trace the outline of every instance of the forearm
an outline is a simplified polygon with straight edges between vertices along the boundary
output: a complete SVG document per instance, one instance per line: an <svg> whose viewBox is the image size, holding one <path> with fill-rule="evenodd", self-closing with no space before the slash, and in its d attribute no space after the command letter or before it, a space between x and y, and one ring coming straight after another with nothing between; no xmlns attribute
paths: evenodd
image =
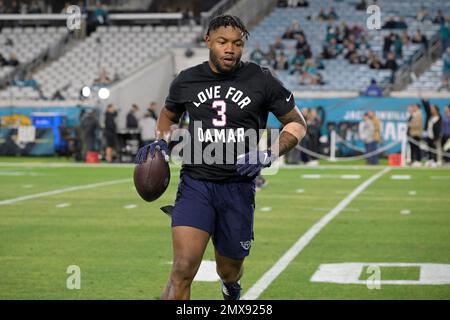
<svg viewBox="0 0 450 320"><path fill-rule="evenodd" d="M277 140L275 141L275 145L271 147L271 152L277 156L281 156L285 154L296 146L306 134L306 128L302 125L296 122L292 122L284 126Z"/></svg>
<svg viewBox="0 0 450 320"><path fill-rule="evenodd" d="M296 146L306 134L306 122L298 109L294 108L292 111L285 115L278 118L283 125L283 128L278 138L275 142L271 147L272 154L277 156L281 156L285 154L290 150Z"/></svg>
<svg viewBox="0 0 450 320"><path fill-rule="evenodd" d="M159 139L163 139L168 142L169 142L171 134L171 128L173 125L177 125L182 114L178 114L170 111L166 108L164 107L161 111L160 115L157 122L156 131L156 138Z"/></svg>

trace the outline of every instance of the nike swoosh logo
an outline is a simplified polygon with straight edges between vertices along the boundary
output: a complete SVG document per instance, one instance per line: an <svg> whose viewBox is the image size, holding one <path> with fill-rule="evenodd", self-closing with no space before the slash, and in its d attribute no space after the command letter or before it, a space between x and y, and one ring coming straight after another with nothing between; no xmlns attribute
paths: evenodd
<svg viewBox="0 0 450 320"><path fill-rule="evenodd" d="M196 107L200 107L198 106L202 103L198 103L194 102L193 103Z"/></svg>
<svg viewBox="0 0 450 320"><path fill-rule="evenodd" d="M268 156L268 153L267 152L263 154L265 155L263 162L264 163L265 162Z"/></svg>
<svg viewBox="0 0 450 320"><path fill-rule="evenodd" d="M287 99L286 97L286 102L289 102L292 96L292 92L291 94Z"/></svg>

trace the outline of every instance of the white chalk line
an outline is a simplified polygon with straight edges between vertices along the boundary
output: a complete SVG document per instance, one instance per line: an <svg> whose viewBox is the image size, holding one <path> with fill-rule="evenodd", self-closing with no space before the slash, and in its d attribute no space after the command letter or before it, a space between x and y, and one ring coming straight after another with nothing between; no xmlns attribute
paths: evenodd
<svg viewBox="0 0 450 320"><path fill-rule="evenodd" d="M268 287L286 268L289 264L333 218L334 218L355 198L375 181L392 169L387 167L371 177L356 188L344 199L335 207L323 217L303 235L296 242L255 284L248 290L242 298L244 300L253 300L258 298Z"/></svg>
<svg viewBox="0 0 450 320"><path fill-rule="evenodd" d="M8 199L0 201L0 205L4 205L13 204L19 202L38 198L55 195L67 192L88 189L113 185L128 182L132 182L133 180L129 178L125 179L115 180L110 181L81 185L44 192L15 198L11 199Z"/></svg>

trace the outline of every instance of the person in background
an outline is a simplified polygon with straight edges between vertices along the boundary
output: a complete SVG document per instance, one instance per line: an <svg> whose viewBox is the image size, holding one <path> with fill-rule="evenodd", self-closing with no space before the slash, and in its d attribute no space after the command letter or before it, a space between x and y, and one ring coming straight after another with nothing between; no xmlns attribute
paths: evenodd
<svg viewBox="0 0 450 320"><path fill-rule="evenodd" d="M377 150L379 145L381 141L381 123L379 119L377 118L376 114L373 110L369 110L368 113L369 118L372 122L374 126L374 133L373 140L374 138L373 144L374 150ZM372 160L374 164L378 164L379 160L379 154L375 154L377 155L374 155Z"/></svg>
<svg viewBox="0 0 450 320"><path fill-rule="evenodd" d="M375 79L371 79L371 83L364 93L365 96L376 97L382 97L383 95L382 89L378 86L376 81Z"/></svg>
<svg viewBox="0 0 450 320"><path fill-rule="evenodd" d="M375 147L374 136L375 130L373 122L371 121L368 113L366 112L364 115L364 119L360 122L359 127L359 135L362 141L364 142L366 150L366 153L370 153L374 151L375 151ZM371 156L367 158L367 164L372 165L377 164L374 162L374 158L375 157Z"/></svg>
<svg viewBox="0 0 450 320"><path fill-rule="evenodd" d="M156 139L156 126L157 122L156 121L148 111L146 114L145 112L144 118L140 119L139 122L138 127L140 131L141 141L141 147L145 145L149 144L155 141Z"/></svg>
<svg viewBox="0 0 450 320"><path fill-rule="evenodd" d="M113 104L109 104L106 109L105 116L104 134L106 142L106 153L105 157L107 162L111 163L113 160L113 152L117 145L117 128L115 120L117 116L117 110Z"/></svg>
<svg viewBox="0 0 450 320"><path fill-rule="evenodd" d="M439 109L435 104L431 105L427 99L422 99L422 104L425 110L426 117L425 125L427 145L431 149L428 152L428 160L426 163L427 166L434 167L437 165L437 154L436 150L439 145L439 141L441 134L441 117ZM436 151L431 150L432 149Z"/></svg>
<svg viewBox="0 0 450 320"><path fill-rule="evenodd" d="M100 127L96 114L96 112L93 108L85 113L81 120L80 126L83 144L83 149L82 153L84 158L86 158L87 152L91 152L96 151L95 144L97 131Z"/></svg>
<svg viewBox="0 0 450 320"><path fill-rule="evenodd" d="M444 115L442 119L441 141L443 153L448 154L450 154L450 105L446 105L444 111ZM443 159L445 164L450 164L450 156L446 155L444 155Z"/></svg>
<svg viewBox="0 0 450 320"><path fill-rule="evenodd" d="M321 120L318 116L317 110L313 108L314 109L310 109L307 119L308 131L309 149L315 153L319 153L320 136ZM317 158L311 155L309 160L308 165L314 166L319 164Z"/></svg>
<svg viewBox="0 0 450 320"><path fill-rule="evenodd" d="M153 100L150 104L150 105L147 110L147 113L149 113L151 117L157 120L158 118L156 111L158 108L158 104L154 101Z"/></svg>
<svg viewBox="0 0 450 320"><path fill-rule="evenodd" d="M448 84L449 84L450 74L450 47L448 47L443 57L443 65L442 70L443 74L442 79L442 83L439 89L439 90L443 90L447 91L449 87Z"/></svg>
<svg viewBox="0 0 450 320"><path fill-rule="evenodd" d="M138 119L137 114L139 111L139 107L135 104L133 104L130 110L127 115L126 120L126 128L129 129L137 129L138 127Z"/></svg>
<svg viewBox="0 0 450 320"><path fill-rule="evenodd" d="M281 51L280 54L278 54L275 62L273 66L274 70L287 70L289 69L289 65L287 56L285 55L284 51Z"/></svg>
<svg viewBox="0 0 450 320"><path fill-rule="evenodd" d="M446 18L440 23L439 34L442 45L442 53L445 53L448 47L449 47L450 35L449 18Z"/></svg>
<svg viewBox="0 0 450 320"><path fill-rule="evenodd" d="M408 121L407 130L407 134L408 138L413 140L412 142L410 139L409 143L411 151L411 165L415 167L421 166L421 150L419 145L420 143L423 131L422 122L422 115L419 107L416 103L408 107L408 111L410 115Z"/></svg>
<svg viewBox="0 0 450 320"><path fill-rule="evenodd" d="M261 64L265 57L265 54L261 49L259 42L256 42L254 50L251 52L250 56L250 60L258 64Z"/></svg>

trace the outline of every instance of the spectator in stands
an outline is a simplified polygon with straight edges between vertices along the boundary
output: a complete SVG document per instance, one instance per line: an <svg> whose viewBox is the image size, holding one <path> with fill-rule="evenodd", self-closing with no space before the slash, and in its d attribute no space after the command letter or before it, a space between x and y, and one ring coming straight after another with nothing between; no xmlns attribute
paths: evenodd
<svg viewBox="0 0 450 320"><path fill-rule="evenodd" d="M447 48L447 49L444 55L443 56L443 66L442 73L443 71L442 81L441 88L440 86L439 90L447 90L449 89L450 69L450 48Z"/></svg>
<svg viewBox="0 0 450 320"><path fill-rule="evenodd" d="M338 43L343 43L345 39L349 39L350 35L352 34L352 30L351 29L348 25L346 21L342 21L340 26L336 26L336 34Z"/></svg>
<svg viewBox="0 0 450 320"><path fill-rule="evenodd" d="M328 20L328 16L326 15L323 7L321 7L317 17L317 20L322 21L326 21Z"/></svg>
<svg viewBox="0 0 450 320"><path fill-rule="evenodd" d="M389 52L391 52L391 48L395 40L395 36L392 32L384 38L383 47L383 59L386 59Z"/></svg>
<svg viewBox="0 0 450 320"><path fill-rule="evenodd" d="M411 158L412 166L421 166L421 151L420 147L419 147L423 131L422 122L422 115L419 107L416 103L408 107L408 111L410 115L408 121L407 130L407 134L408 138L413 140L409 140L409 143L411 151Z"/></svg>
<svg viewBox="0 0 450 320"><path fill-rule="evenodd" d="M104 134L106 142L106 153L105 157L107 162L111 163L113 160L113 152L116 148L117 144L117 129L115 119L117 116L117 110L113 104L109 104L106 110L105 117Z"/></svg>
<svg viewBox="0 0 450 320"><path fill-rule="evenodd" d="M40 14L42 13L42 9L37 0L32 0L28 10L29 15L30 14Z"/></svg>
<svg viewBox="0 0 450 320"><path fill-rule="evenodd" d="M7 13L16 14L20 14L20 5L18 1L14 0L11 3L11 5L7 11Z"/></svg>
<svg viewBox="0 0 450 320"><path fill-rule="evenodd" d="M277 37L275 40L274 47L276 50L284 50L285 48L285 46L283 42L281 37Z"/></svg>
<svg viewBox="0 0 450 320"><path fill-rule="evenodd" d="M369 114L366 112L364 115L363 122L362 120L359 124L359 133L360 139L364 142L366 151L366 153L370 153L376 150L374 139L374 136L375 130L373 122L369 119ZM372 165L376 164L375 160L373 156L371 156L367 158L367 164Z"/></svg>
<svg viewBox="0 0 450 320"><path fill-rule="evenodd" d="M126 120L126 128L129 129L137 129L138 127L138 117L137 115L139 111L139 107L135 104L133 104L130 110L127 115Z"/></svg>
<svg viewBox="0 0 450 320"><path fill-rule="evenodd" d="M269 47L269 48L266 54L266 58L268 65L273 66L275 64L277 56L277 53L275 49L274 45L270 44Z"/></svg>
<svg viewBox="0 0 450 320"><path fill-rule="evenodd" d="M417 29L415 34L412 39L412 42L418 44L423 44L425 48L428 48L428 40L426 36L422 34L420 29Z"/></svg>
<svg viewBox="0 0 450 320"><path fill-rule="evenodd" d="M348 61L352 64L358 64L359 62L359 58L358 53L357 53L355 44L350 42L347 47L346 53L344 56L345 59L350 60Z"/></svg>
<svg viewBox="0 0 450 320"><path fill-rule="evenodd" d="M380 70L383 66L381 61L377 54L373 53L371 57L369 57L369 61L370 61L369 67L372 69Z"/></svg>
<svg viewBox="0 0 450 320"><path fill-rule="evenodd" d="M287 56L285 55L284 51L281 51L277 56L273 67L275 71L276 70L287 70L289 69L289 65Z"/></svg>
<svg viewBox="0 0 450 320"><path fill-rule="evenodd" d="M297 73L301 75L303 72L303 67L306 59L304 55L302 50L298 49L297 49L296 53L291 60L290 66L291 64L291 69L290 73L291 75Z"/></svg>
<svg viewBox="0 0 450 320"><path fill-rule="evenodd" d="M99 78L95 79L94 82L96 84L110 84L112 81L107 72L103 67L100 73Z"/></svg>
<svg viewBox="0 0 450 320"><path fill-rule="evenodd" d="M400 17L397 21L396 17L392 16L391 16L382 28L385 29L407 29L408 27L404 16Z"/></svg>
<svg viewBox="0 0 450 320"><path fill-rule="evenodd" d="M421 101L424 108L426 114L425 127L427 140L427 144L430 149L434 149L436 151L430 150L428 152L428 161L425 163L429 166L433 167L437 165L437 156L436 149L439 144L439 140L441 136L441 117L439 109L435 104L431 105L427 99L422 99Z"/></svg>
<svg viewBox="0 0 450 320"><path fill-rule="evenodd" d="M297 7L307 7L309 6L309 2L306 0L298 0L297 3Z"/></svg>
<svg viewBox="0 0 450 320"><path fill-rule="evenodd" d="M333 20L338 20L339 18L339 17L336 12L334 8L335 7L331 7L329 12L328 15L328 20L335 21Z"/></svg>
<svg viewBox="0 0 450 320"><path fill-rule="evenodd" d="M13 66L14 66L14 67L19 65L19 62L17 58L15 53L13 52L11 52L8 60L6 60L6 64L4 65Z"/></svg>
<svg viewBox="0 0 450 320"><path fill-rule="evenodd" d="M68 9L71 5L71 3L69 2L65 2L63 9L61 11L62 14L64 14L68 13Z"/></svg>
<svg viewBox="0 0 450 320"><path fill-rule="evenodd" d="M401 39L403 46L407 45L411 42L411 38L408 33L407 31L403 31L401 34Z"/></svg>
<svg viewBox="0 0 450 320"><path fill-rule="evenodd" d="M395 55L397 59L401 59L403 55L403 44L401 38L398 34L395 34L395 38L393 43L394 51Z"/></svg>
<svg viewBox="0 0 450 320"><path fill-rule="evenodd" d="M305 79L309 79L309 84L314 85L324 85L322 76L318 71L318 69L314 59L310 58L308 59L307 59L305 63L305 67L300 79L300 85L304 85L304 83Z"/></svg>
<svg viewBox="0 0 450 320"><path fill-rule="evenodd" d="M143 146L152 143L156 138L156 126L157 122L155 118L148 112L143 116L145 117L138 121L139 122L138 127L140 131L141 141L141 146Z"/></svg>
<svg viewBox="0 0 450 320"><path fill-rule="evenodd" d="M326 43L330 43L332 39L336 39L337 43L339 39L339 30L338 28L333 26L329 24L328 23L326 30L326 35L325 39Z"/></svg>
<svg viewBox="0 0 450 320"><path fill-rule="evenodd" d="M7 10L4 4L3 0L0 0L0 14L4 14L8 11Z"/></svg>
<svg viewBox="0 0 450 320"><path fill-rule="evenodd" d="M301 27L298 21L296 20L294 20L290 26L289 26L285 32L282 37L284 39L295 39L297 35L301 35L304 36L304 32Z"/></svg>
<svg viewBox="0 0 450 320"><path fill-rule="evenodd" d="M383 66L384 69L388 69L392 70L393 73L397 70L398 66L396 61L396 57L394 52L389 52L387 58L387 59Z"/></svg>
<svg viewBox="0 0 450 320"><path fill-rule="evenodd" d="M378 86L376 81L375 79L371 79L371 83L364 93L365 96L376 97L382 97L383 95L382 89Z"/></svg>
<svg viewBox="0 0 450 320"><path fill-rule="evenodd" d="M308 43L304 35L300 35L300 33L298 36L297 34L295 39L297 40L296 47L297 50L302 50L303 53L307 48L308 47Z"/></svg>
<svg viewBox="0 0 450 320"><path fill-rule="evenodd" d="M450 25L449 20L447 17L440 25L439 32L440 40L441 38L442 49L442 53L444 53L447 49L449 47L450 33Z"/></svg>
<svg viewBox="0 0 450 320"><path fill-rule="evenodd" d="M431 20L431 18L427 10L423 5L420 10L418 12L416 16L416 20L420 22L424 22L426 20Z"/></svg>
<svg viewBox="0 0 450 320"><path fill-rule="evenodd" d="M257 42L254 49L251 53L250 55L250 59L254 62L258 64L262 64L262 63L265 58L265 53L261 50L259 42Z"/></svg>
<svg viewBox="0 0 450 320"><path fill-rule="evenodd" d="M338 44L336 39L332 38L329 44L325 44L323 48L322 54L322 58L325 59L333 59L337 57L341 52L342 51L341 47L342 46Z"/></svg>
<svg viewBox="0 0 450 320"><path fill-rule="evenodd" d="M444 111L444 115L442 121L441 139L442 147L442 151L445 153L450 154L450 105L446 105ZM444 156L443 159L446 164L450 164L450 156Z"/></svg>
<svg viewBox="0 0 450 320"><path fill-rule="evenodd" d="M445 22L446 19L444 15L443 14L441 9L438 9L437 13L434 19L433 18L433 23L436 24L440 24L444 22Z"/></svg>
<svg viewBox="0 0 450 320"><path fill-rule="evenodd" d="M408 29L408 23L407 25L406 20L404 16L401 16L398 22L397 23L396 29L400 29L404 30Z"/></svg>
<svg viewBox="0 0 450 320"><path fill-rule="evenodd" d="M397 23L395 17L393 16L391 16L382 27L382 29L395 29L397 27Z"/></svg>
<svg viewBox="0 0 450 320"><path fill-rule="evenodd" d="M367 5L366 0L360 0L360 2L356 4L355 9L358 11L366 11L367 9Z"/></svg>
<svg viewBox="0 0 450 320"><path fill-rule="evenodd" d="M107 9L99 0L96 4L96 6L93 13L93 16L96 22L96 25L109 25L109 17Z"/></svg>

